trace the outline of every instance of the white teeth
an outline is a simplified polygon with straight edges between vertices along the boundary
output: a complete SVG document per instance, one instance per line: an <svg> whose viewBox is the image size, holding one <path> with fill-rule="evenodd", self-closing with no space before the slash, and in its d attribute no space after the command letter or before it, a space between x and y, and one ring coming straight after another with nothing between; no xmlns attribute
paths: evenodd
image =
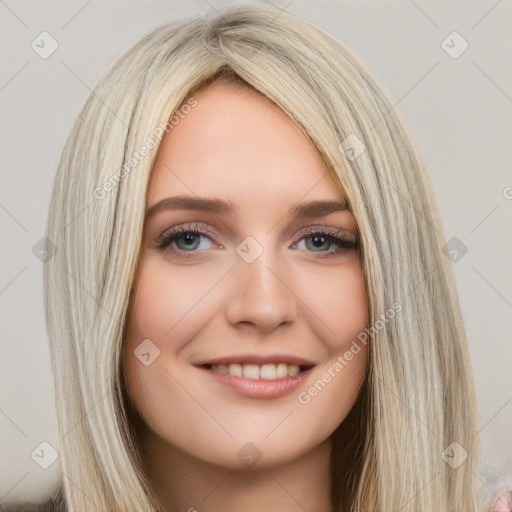
<svg viewBox="0 0 512 512"><path fill-rule="evenodd" d="M286 377L288 374L288 369L286 364L285 363L281 363L277 365L276 372L277 377L280 378Z"/></svg>
<svg viewBox="0 0 512 512"><path fill-rule="evenodd" d="M239 364L230 364L228 368L229 368L229 374L232 375L240 377L244 376L243 375L243 370L241 365ZM211 369L216 368L216 367L214 364Z"/></svg>
<svg viewBox="0 0 512 512"><path fill-rule="evenodd" d="M245 378L254 379L258 379L259 377L259 370L258 365L250 364L247 364L243 365L243 377Z"/></svg>
<svg viewBox="0 0 512 512"><path fill-rule="evenodd" d="M253 364L242 364L234 363L229 365L212 365L210 370L226 375L226 374L251 379L273 380L279 378L290 377L296 375L301 371L298 365L282 363L277 364L265 364L261 365Z"/></svg>
<svg viewBox="0 0 512 512"><path fill-rule="evenodd" d="M277 375L276 366L273 364L266 364L261 366L259 370L259 376L261 379L270 380L276 379L276 373Z"/></svg>
<svg viewBox="0 0 512 512"><path fill-rule="evenodd" d="M299 366L295 365L290 365L288 368L288 375L293 376L299 373L300 369Z"/></svg>

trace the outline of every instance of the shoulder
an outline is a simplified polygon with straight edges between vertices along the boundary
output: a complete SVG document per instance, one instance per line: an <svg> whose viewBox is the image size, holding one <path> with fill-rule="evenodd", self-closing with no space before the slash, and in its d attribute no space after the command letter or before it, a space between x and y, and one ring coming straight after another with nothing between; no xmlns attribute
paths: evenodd
<svg viewBox="0 0 512 512"><path fill-rule="evenodd" d="M39 503L31 503L15 504L4 507L3 505L0 512L66 512L66 508L62 505L57 503L51 498L46 501Z"/></svg>

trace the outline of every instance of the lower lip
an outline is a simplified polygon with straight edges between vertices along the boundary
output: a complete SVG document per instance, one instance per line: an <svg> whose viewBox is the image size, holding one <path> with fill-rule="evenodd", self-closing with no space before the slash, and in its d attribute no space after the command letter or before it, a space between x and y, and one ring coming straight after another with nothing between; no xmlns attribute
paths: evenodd
<svg viewBox="0 0 512 512"><path fill-rule="evenodd" d="M272 399L287 395L301 386L304 381L308 378L313 369L305 370L294 376L271 380L259 379L251 379L225 374L221 374L212 370L202 367L196 367L200 370L207 373L211 378L224 385L234 390L243 396L251 398L266 399Z"/></svg>

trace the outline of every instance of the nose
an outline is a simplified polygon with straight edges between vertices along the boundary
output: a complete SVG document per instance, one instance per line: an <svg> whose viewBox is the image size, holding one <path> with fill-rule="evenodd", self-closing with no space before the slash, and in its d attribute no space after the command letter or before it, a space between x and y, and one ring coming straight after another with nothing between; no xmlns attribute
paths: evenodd
<svg viewBox="0 0 512 512"><path fill-rule="evenodd" d="M257 330L263 333L269 332L282 324L291 323L295 321L298 315L297 298L291 287L293 283L288 273L283 272L283 265L279 265L274 258L267 257L267 253L263 252L254 262L248 263L241 258L237 262L233 278L235 282L225 308L227 320L233 325L246 324L252 325Z"/></svg>

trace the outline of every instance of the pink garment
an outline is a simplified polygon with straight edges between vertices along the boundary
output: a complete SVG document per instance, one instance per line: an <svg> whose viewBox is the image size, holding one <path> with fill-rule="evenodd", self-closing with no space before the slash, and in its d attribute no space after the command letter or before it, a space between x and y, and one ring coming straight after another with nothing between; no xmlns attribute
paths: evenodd
<svg viewBox="0 0 512 512"><path fill-rule="evenodd" d="M512 490L504 490L498 494L489 509L489 512L512 512Z"/></svg>

